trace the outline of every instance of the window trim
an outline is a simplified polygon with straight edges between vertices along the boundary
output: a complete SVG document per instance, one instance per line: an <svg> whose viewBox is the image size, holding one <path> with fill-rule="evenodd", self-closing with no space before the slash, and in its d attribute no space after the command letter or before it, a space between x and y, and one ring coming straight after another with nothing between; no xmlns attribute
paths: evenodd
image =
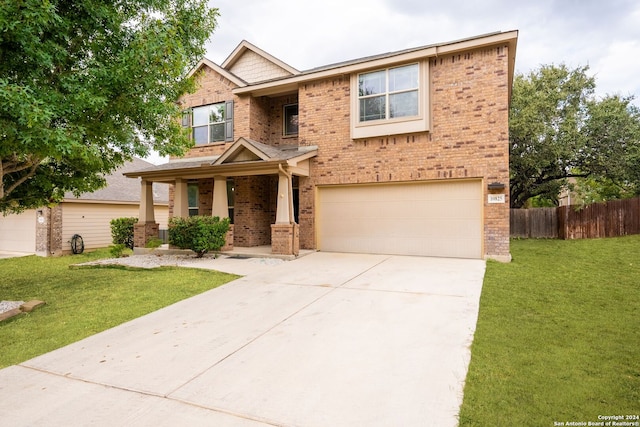
<svg viewBox="0 0 640 427"><path fill-rule="evenodd" d="M384 68L371 69L351 74L351 139L359 139L400 134L426 132L430 130L430 94L429 71L429 62L428 59L417 62L410 62L390 65ZM419 69L418 102L418 116L412 116L380 119L360 122L360 111L359 78L362 74L366 74L378 71L386 71L388 77L388 70L418 63ZM388 99L389 92L384 93Z"/></svg>
<svg viewBox="0 0 640 427"><path fill-rule="evenodd" d="M194 142L194 146L198 146L222 144L226 142L233 142L234 112L234 100L229 101L224 101L201 105L193 106L183 111L182 122L182 126L190 128L190 137ZM196 127L202 127L207 126L207 142L198 143L195 141L194 110L200 108L216 106L217 105L224 105L224 118L222 121L214 123L210 122L205 125L200 125ZM211 125L213 124L217 125L222 124L224 132L224 138L220 140L210 141L211 135Z"/></svg>

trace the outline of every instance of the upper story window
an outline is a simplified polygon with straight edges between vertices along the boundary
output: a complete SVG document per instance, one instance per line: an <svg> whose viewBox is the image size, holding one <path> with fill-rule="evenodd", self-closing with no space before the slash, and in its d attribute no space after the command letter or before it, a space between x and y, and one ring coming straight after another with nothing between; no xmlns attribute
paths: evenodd
<svg viewBox="0 0 640 427"><path fill-rule="evenodd" d="M429 131L429 64L427 60L421 62L360 73L352 75L351 134L352 138L356 139L416 132Z"/></svg>
<svg viewBox="0 0 640 427"><path fill-rule="evenodd" d="M419 115L419 104L418 100L419 86L419 64L410 65L367 73L360 74L358 78L359 116L359 122L415 116Z"/></svg>
<svg viewBox="0 0 640 427"><path fill-rule="evenodd" d="M183 126L192 128L192 137L196 145L218 142L233 141L233 101L228 101L219 103L196 107L185 113L182 122Z"/></svg>
<svg viewBox="0 0 640 427"><path fill-rule="evenodd" d="M291 136L298 135L298 104L293 104L284 106L284 121L283 132L285 136Z"/></svg>

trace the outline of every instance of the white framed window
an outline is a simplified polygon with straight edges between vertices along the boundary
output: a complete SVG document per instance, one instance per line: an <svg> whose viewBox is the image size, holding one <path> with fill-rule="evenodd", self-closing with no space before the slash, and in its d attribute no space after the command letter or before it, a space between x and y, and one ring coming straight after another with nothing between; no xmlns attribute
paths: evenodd
<svg viewBox="0 0 640 427"><path fill-rule="evenodd" d="M364 122L375 120L382 120L403 117L419 116L419 64L411 64L403 66L361 74L358 77L359 121Z"/></svg>
<svg viewBox="0 0 640 427"><path fill-rule="evenodd" d="M298 135L298 104L293 104L289 105L285 105L283 108L283 119L284 117L283 132L284 136L293 136Z"/></svg>
<svg viewBox="0 0 640 427"><path fill-rule="evenodd" d="M192 131L192 137L196 145L199 145L218 142L233 141L233 101L229 101L195 107L183 113L182 121L182 125L186 127L191 127Z"/></svg>
<svg viewBox="0 0 640 427"><path fill-rule="evenodd" d="M354 139L425 131L429 131L429 122L428 61L396 66L355 74L352 78L352 107L351 134Z"/></svg>

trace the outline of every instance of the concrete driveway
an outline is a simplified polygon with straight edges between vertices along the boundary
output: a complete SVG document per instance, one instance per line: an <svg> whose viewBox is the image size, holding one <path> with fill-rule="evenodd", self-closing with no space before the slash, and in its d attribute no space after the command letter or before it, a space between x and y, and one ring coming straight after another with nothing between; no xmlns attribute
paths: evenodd
<svg viewBox="0 0 640 427"><path fill-rule="evenodd" d="M326 253L316 253L275 266L266 265L238 280L19 365L0 370L0 409L3 424L15 426L127 425L172 426L181 425L214 426L456 426L477 316L485 262L474 260ZM242 264L241 260L212 260L208 266L226 271Z"/></svg>

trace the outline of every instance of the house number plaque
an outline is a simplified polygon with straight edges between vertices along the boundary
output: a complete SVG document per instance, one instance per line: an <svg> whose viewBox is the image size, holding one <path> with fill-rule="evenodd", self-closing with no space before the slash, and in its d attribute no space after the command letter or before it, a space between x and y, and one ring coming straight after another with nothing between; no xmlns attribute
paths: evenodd
<svg viewBox="0 0 640 427"><path fill-rule="evenodd" d="M489 194L488 197L488 203L491 204L497 204L504 203L506 202L506 198L505 194Z"/></svg>

